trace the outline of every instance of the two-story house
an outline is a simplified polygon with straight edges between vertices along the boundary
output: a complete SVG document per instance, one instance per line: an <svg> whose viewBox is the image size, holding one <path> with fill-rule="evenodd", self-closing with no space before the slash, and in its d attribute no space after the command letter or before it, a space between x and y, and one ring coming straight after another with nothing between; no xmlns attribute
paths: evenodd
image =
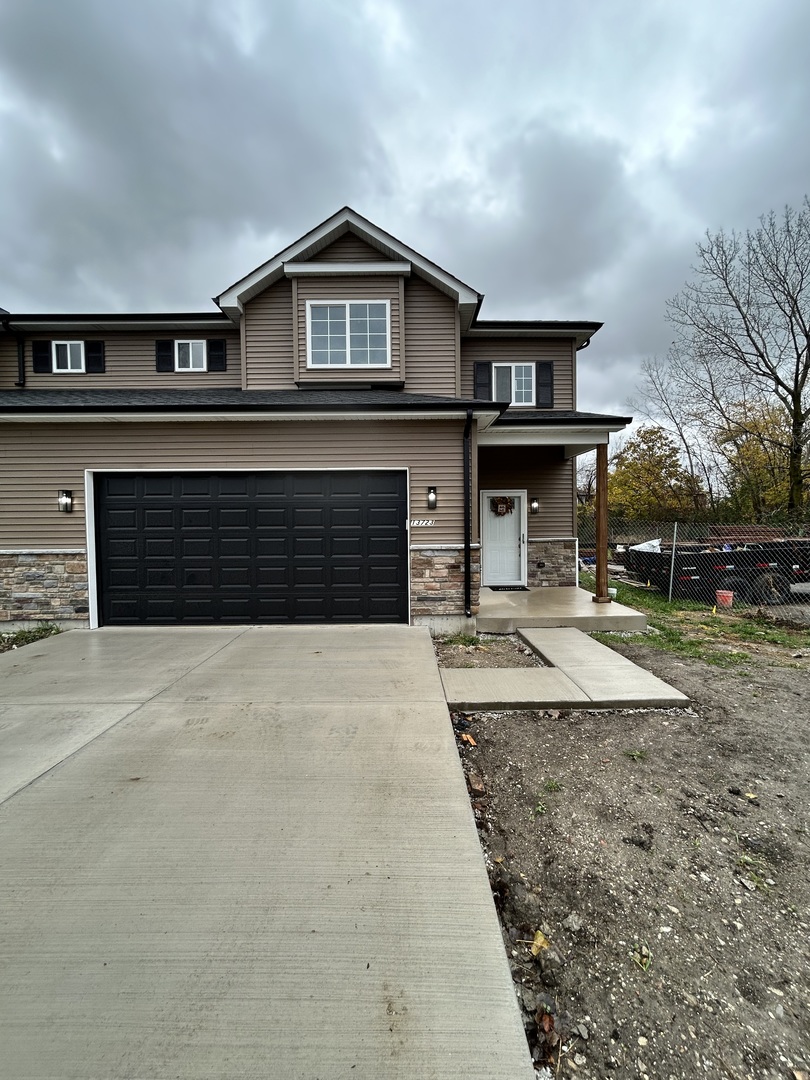
<svg viewBox="0 0 810 1080"><path fill-rule="evenodd" d="M441 629L473 626L481 588L576 584L576 458L628 424L628 418L580 413L576 407L576 360L601 325L593 322L482 320L480 293L347 207L221 293L212 312L126 315L0 313L0 619L13 624L42 618L87 625L409 621Z"/></svg>

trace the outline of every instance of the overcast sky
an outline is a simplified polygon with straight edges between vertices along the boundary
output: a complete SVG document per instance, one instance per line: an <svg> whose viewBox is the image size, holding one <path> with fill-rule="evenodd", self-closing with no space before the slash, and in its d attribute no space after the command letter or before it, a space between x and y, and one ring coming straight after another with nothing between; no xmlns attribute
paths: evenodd
<svg viewBox="0 0 810 1080"><path fill-rule="evenodd" d="M346 203L486 295L482 317L604 320L606 324L580 362L580 408L624 413L643 357L664 352L670 339L663 306L688 275L696 243L706 229L753 227L763 212L799 204L810 188L810 63L810 4L805 0L462 0L0 0L0 305L14 312L213 310L210 298Z"/></svg>

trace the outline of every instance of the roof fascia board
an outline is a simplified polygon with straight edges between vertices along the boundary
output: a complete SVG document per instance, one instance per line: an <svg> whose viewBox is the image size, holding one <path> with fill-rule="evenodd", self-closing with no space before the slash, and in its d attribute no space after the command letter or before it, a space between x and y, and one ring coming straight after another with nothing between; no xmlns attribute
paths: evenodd
<svg viewBox="0 0 810 1080"><path fill-rule="evenodd" d="M505 327L498 329L481 329L474 326L463 332L463 340L489 339L498 339L502 340L513 339L547 338L587 340L595 334L597 330L573 326L569 328L544 327L527 328L518 326L514 327Z"/></svg>
<svg viewBox="0 0 810 1080"><path fill-rule="evenodd" d="M204 412L161 412L137 411L122 413L112 409L107 412L65 412L0 414L0 423L188 423L258 421L286 422L295 421L384 421L395 420L420 421L466 420L468 410L459 408L439 411L423 410L336 411L313 412L267 411L224 412L215 410ZM480 412L474 411L480 426L485 429L498 418L499 412L485 410Z"/></svg>
<svg viewBox="0 0 810 1080"><path fill-rule="evenodd" d="M88 332L123 331L140 331L172 329L194 329L207 330L214 329L231 330L235 329L233 322L221 312L210 313L119 316L55 314L43 315L23 315L9 319L9 332L37 333L51 331L84 331Z"/></svg>

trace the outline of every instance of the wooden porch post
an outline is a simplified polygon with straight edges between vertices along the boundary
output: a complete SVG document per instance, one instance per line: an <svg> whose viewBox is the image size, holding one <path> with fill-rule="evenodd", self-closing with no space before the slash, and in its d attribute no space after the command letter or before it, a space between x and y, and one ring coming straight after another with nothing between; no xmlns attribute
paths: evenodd
<svg viewBox="0 0 810 1080"><path fill-rule="evenodd" d="M597 445L596 452L596 511L595 515L596 535L596 592L592 599L597 603L611 603L608 593L607 545L608 537L607 466L608 458L606 443Z"/></svg>

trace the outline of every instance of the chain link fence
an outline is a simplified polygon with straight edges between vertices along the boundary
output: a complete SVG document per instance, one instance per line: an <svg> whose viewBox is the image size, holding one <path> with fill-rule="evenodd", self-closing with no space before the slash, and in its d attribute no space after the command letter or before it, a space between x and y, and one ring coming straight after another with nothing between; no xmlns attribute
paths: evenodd
<svg viewBox="0 0 810 1080"><path fill-rule="evenodd" d="M744 610L762 608L772 617L801 626L810 625L810 538L791 528L757 524L729 524L650 521L610 517L608 533L609 578L642 589L653 590L672 601L691 601L714 608ZM582 516L579 523L579 554L583 570L595 564L596 547L594 518Z"/></svg>

